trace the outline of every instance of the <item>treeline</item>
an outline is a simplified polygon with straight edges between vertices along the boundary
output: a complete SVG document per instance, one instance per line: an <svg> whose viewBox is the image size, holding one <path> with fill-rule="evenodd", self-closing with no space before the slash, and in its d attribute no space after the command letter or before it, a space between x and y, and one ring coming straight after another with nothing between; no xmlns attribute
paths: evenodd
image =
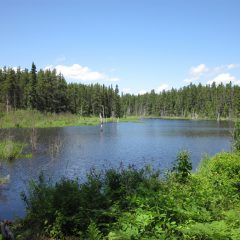
<svg viewBox="0 0 240 240"><path fill-rule="evenodd" d="M71 83L67 84L63 75L57 74L56 70L49 70L51 69L37 71L35 63L33 63L30 71L26 69L22 71L19 67L16 71L12 68L6 68L0 69L0 111L7 111L19 109L35 109L44 112L53 112L57 113L64 112L70 112L74 114L80 114L84 116L98 115L100 114L104 117L108 117L112 116L116 117L120 117L121 113L120 99L118 87L117 85L114 90L112 86L108 87L103 85L95 84L88 85Z"/></svg>
<svg viewBox="0 0 240 240"><path fill-rule="evenodd" d="M198 85L191 84L185 87L178 89L172 89L168 91L163 91L158 94L153 90L149 93L143 95L119 94L118 86L114 87L97 84L86 85L73 83L67 84L63 75L56 73L56 70L41 70L37 71L35 64L33 63L30 71L26 69L22 71L21 69L6 68L0 69L0 111L8 111L18 109L35 109L44 112L53 112L57 113L64 112L70 112L74 114L79 114L83 116L99 116L100 113L103 117L118 117L134 115L143 116L172 116L196 118L201 117L213 118L213 119L238 117L240 112L240 87L231 83L216 85L215 83L204 86L200 84Z"/></svg>
<svg viewBox="0 0 240 240"><path fill-rule="evenodd" d="M134 96L134 95L127 94L122 97L122 102L123 110L125 115L141 115L146 116L150 115L161 116L174 116L195 118L202 117L217 119L221 117L228 118L238 117L240 112L240 87L231 83L224 85L222 84L218 85L214 84L204 86L201 84L196 85L192 84L179 89L172 89L168 91L163 91L159 94L155 93L154 90L143 95Z"/></svg>

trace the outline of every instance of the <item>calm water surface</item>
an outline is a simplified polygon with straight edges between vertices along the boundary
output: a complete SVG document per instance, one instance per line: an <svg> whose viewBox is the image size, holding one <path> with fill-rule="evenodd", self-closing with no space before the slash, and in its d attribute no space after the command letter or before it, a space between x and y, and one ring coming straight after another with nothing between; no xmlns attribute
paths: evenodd
<svg viewBox="0 0 240 240"><path fill-rule="evenodd" d="M223 150L230 151L231 139L231 123L224 122L206 121L163 120L156 119L151 119L136 123L108 123L103 126L103 131L100 131L100 126L89 126L57 128L39 129L37 133L38 139L38 149L31 159L18 159L10 163L3 162L0 168L0 176L10 175L10 183L0 187L0 219L12 219L18 216L24 216L24 205L20 197L20 193L26 190L30 179L37 179L41 171L55 181L59 179L63 176L70 178L77 178L83 179L87 171L93 167L99 169L113 167L118 167L122 162L125 166L132 164L141 167L148 163L163 170L171 167L173 162L176 158L177 153L181 150L186 149L190 151L194 169L196 169L201 158L206 154L213 155ZM1 130L0 133L5 131L16 139L23 141L29 141L29 135L30 131L25 129L14 129L10 130ZM52 156L49 145L56 140L61 141L63 145L60 153L55 156Z"/></svg>

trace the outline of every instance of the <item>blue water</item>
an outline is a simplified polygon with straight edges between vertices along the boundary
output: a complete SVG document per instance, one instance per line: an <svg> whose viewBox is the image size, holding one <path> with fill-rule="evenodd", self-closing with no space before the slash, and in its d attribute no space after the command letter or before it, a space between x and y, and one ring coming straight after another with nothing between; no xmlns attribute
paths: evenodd
<svg viewBox="0 0 240 240"><path fill-rule="evenodd" d="M101 131L100 126L90 126L74 127L39 129L37 133L38 140L37 144L38 148L31 159L18 159L10 163L2 162L0 169L0 175L10 175L10 183L0 187L0 219L12 219L18 216L24 216L25 212L25 208L23 202L20 198L20 191L26 191L28 183L30 179L36 179L42 171L48 176L55 181L59 179L63 176L70 178L79 178L83 180L87 172L93 167L99 169L113 167L117 167L121 164L127 166L130 164L139 167L150 164L164 172L166 169L171 168L173 162L176 158L177 153L181 150L185 149L190 152L194 170L196 169L202 157L206 154L213 155L221 151L231 151L231 124L226 122L204 121L168 120L151 119L135 123L131 122L127 123L108 123L103 125L103 131ZM28 142L30 131L25 129L7 130L9 134L22 141ZM56 141L61 143L60 149L56 154L52 154L50 145Z"/></svg>

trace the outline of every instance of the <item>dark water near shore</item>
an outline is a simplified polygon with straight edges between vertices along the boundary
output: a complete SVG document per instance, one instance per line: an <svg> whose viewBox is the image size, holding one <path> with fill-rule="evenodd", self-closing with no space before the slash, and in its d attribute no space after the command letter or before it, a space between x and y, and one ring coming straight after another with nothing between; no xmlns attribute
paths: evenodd
<svg viewBox="0 0 240 240"><path fill-rule="evenodd" d="M87 171L93 167L99 169L113 167L118 167L122 162L125 166L133 164L140 168L148 163L163 170L171 167L173 162L176 158L177 153L181 150L186 149L190 151L194 169L196 169L202 157L206 154L213 155L223 150L230 151L231 147L231 130L232 124L227 122L204 121L166 120L153 119L135 123L108 123L103 126L103 131L100 130L100 126L89 126L57 128L37 129L38 149L31 159L18 159L12 162L2 162L0 169L0 176L10 175L10 181L8 185L0 186L0 219L12 219L17 216L24 216L24 205L20 197L20 192L26 190L30 179L37 179L41 171L55 181L59 179L63 176L70 178L78 178L83 179ZM24 129L12 129L10 130L0 130L0 134L6 133L21 141L29 142L29 138L30 130ZM55 142L55 146L60 146L61 151L53 153L51 146Z"/></svg>

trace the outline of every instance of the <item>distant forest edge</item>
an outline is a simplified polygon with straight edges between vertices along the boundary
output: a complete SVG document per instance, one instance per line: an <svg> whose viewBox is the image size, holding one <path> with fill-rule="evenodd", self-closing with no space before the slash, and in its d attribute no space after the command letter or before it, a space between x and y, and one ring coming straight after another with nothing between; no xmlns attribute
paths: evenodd
<svg viewBox="0 0 240 240"><path fill-rule="evenodd" d="M7 111L21 109L35 109L44 112L60 113L63 112L70 112L74 114L79 114L83 116L99 116L100 114L104 117L146 116L172 117L195 118L206 118L215 119L226 118L231 119L239 117L240 113L240 86L234 85L231 82L225 85L221 84L219 85L213 84L204 86L201 84L196 85L192 84L179 89L173 89L156 94L154 90L148 93L142 95L122 94L119 93L118 84L114 87L97 84L91 84L87 85L79 83L67 83L63 75L57 74L56 70L41 70L37 71L36 65L32 63L31 71L27 69L23 70L3 67L0 71L0 111L4 112Z"/></svg>

